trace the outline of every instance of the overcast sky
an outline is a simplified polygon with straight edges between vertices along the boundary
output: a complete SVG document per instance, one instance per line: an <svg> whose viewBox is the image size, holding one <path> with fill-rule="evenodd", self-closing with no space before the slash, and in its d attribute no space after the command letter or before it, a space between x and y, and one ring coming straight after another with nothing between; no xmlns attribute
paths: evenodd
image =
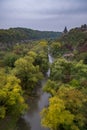
<svg viewBox="0 0 87 130"><path fill-rule="evenodd" d="M83 24L87 24L87 0L0 0L0 28L20 27L24 27L41 30L46 30L59 31L63 31L63 30L66 25L68 29L78 26L82 25Z"/></svg>

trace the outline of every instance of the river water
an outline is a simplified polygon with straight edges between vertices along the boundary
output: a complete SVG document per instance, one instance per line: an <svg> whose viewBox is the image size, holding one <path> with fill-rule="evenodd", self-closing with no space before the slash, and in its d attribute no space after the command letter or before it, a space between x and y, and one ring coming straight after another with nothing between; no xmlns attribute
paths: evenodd
<svg viewBox="0 0 87 130"><path fill-rule="evenodd" d="M44 78L41 82L41 87L38 89L37 96L31 100L29 99L28 103L30 108L29 109L25 115L19 119L19 120L16 125L16 128L14 128L15 124L14 126L12 121L7 118L7 119L0 121L0 130L48 130L47 128L43 128L41 125L41 120L40 113L43 108L49 105L47 104L50 102L48 102L50 95L47 93L42 91L42 89L46 83L48 78L50 75L50 69L49 67L46 78ZM53 61L53 60L50 54L48 54L49 61L50 65Z"/></svg>
<svg viewBox="0 0 87 130"><path fill-rule="evenodd" d="M49 94L42 91L43 86L45 85L47 81L47 76L46 78L42 80L41 84L41 88L39 88L36 98L35 98L30 101L29 100L30 108L26 114L21 118L17 124L17 130L48 130L47 128L43 128L41 125L41 120L40 113L43 108L47 106L48 106L48 100L50 95ZM52 63L53 61L53 60L50 54L48 54L49 62ZM50 69L49 67L47 74L48 78L50 74Z"/></svg>
<svg viewBox="0 0 87 130"><path fill-rule="evenodd" d="M33 100L29 101L30 107L27 113L21 118L17 124L17 130L49 130L42 127L41 126L41 120L40 113L43 108L48 105L48 99L50 95L42 91L42 88L45 84L47 80L45 78L42 82L42 86L39 90L38 92L38 96L35 97L37 98L31 99Z"/></svg>

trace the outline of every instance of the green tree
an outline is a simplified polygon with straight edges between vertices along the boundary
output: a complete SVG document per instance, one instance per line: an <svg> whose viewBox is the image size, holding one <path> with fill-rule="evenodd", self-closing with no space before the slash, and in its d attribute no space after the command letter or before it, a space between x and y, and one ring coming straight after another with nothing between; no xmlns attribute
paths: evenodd
<svg viewBox="0 0 87 130"><path fill-rule="evenodd" d="M50 47L51 52L53 56L60 56L61 54L61 43L56 41L52 43Z"/></svg>
<svg viewBox="0 0 87 130"><path fill-rule="evenodd" d="M86 64L87 64L87 54L84 58L84 59L83 63Z"/></svg>
<svg viewBox="0 0 87 130"><path fill-rule="evenodd" d="M72 71L73 73L73 66L74 66L73 62L68 61L62 58L61 58L57 60L56 60L53 64L51 68L51 79L56 81L57 80L61 81L62 82L69 82L70 81L72 77L70 76L72 76L71 73Z"/></svg>
<svg viewBox="0 0 87 130"><path fill-rule="evenodd" d="M51 68L51 79L55 81L61 81L63 83L68 83L72 81L74 79L80 82L80 83L85 80L86 80L87 74L87 65L83 64L83 61L76 62L74 61L67 61L66 59L60 58L62 59L57 59L53 64Z"/></svg>
<svg viewBox="0 0 87 130"><path fill-rule="evenodd" d="M36 53L35 62L34 60L34 65L39 65L40 69L40 71L44 74L46 74L47 71L49 66L48 59L48 49L47 42L45 41L40 41L39 44L38 44L35 46L34 47L32 50L33 51Z"/></svg>
<svg viewBox="0 0 87 130"><path fill-rule="evenodd" d="M41 51L41 52L37 54L37 56L35 60L35 64L40 66L40 69L43 74L45 74L47 72L49 64L48 61L48 55L43 51Z"/></svg>
<svg viewBox="0 0 87 130"><path fill-rule="evenodd" d="M19 58L18 57L16 54L12 53L8 54L7 53L5 57L4 58L4 64L5 66L14 67L14 65L15 61Z"/></svg>
<svg viewBox="0 0 87 130"><path fill-rule="evenodd" d="M42 76L43 78L41 71L40 73L39 66L37 65L35 66L34 64L33 66L34 58L30 56L26 56L23 58L18 59L15 63L15 69L14 67L13 72L21 81L21 85L24 90L28 89L28 91L29 89L31 93L32 91L37 84L40 79L42 79Z"/></svg>
<svg viewBox="0 0 87 130"><path fill-rule="evenodd" d="M55 81L52 81L49 79L46 84L43 88L43 92L44 91L51 94L53 97L55 95L57 90L58 90L59 86Z"/></svg>

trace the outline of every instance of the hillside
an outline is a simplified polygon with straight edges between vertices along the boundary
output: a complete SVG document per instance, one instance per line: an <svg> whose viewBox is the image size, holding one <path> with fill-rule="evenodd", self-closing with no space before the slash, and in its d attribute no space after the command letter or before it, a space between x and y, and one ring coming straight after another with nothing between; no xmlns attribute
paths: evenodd
<svg viewBox="0 0 87 130"><path fill-rule="evenodd" d="M63 34L60 40L64 45L67 49L72 49L70 48L74 49L77 48L78 50L78 48L81 44L81 47L84 45L87 38L87 25L85 24L80 27L74 28L72 29L68 32Z"/></svg>
<svg viewBox="0 0 87 130"><path fill-rule="evenodd" d="M61 34L61 32L46 31L42 31L34 30L25 28L21 28L17 27L19 28L11 28L6 30L2 29L0 29L0 42L6 43L17 42L23 41L22 42L24 41L31 40L48 39L50 38L53 39L59 37Z"/></svg>
<svg viewBox="0 0 87 130"><path fill-rule="evenodd" d="M59 56L63 56L63 55L65 56L74 55L78 60L83 59L86 57L87 57L87 25L85 24L80 27L77 27L72 29L69 31L62 33L61 37L56 40L54 40L51 44L51 53L54 54L52 55L56 57Z"/></svg>

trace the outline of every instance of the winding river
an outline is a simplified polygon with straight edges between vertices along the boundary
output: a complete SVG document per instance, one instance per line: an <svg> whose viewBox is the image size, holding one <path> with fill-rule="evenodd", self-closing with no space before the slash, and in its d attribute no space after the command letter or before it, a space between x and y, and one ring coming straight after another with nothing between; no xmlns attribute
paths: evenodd
<svg viewBox="0 0 87 130"><path fill-rule="evenodd" d="M45 84L47 80L47 78L43 79L41 83L41 87L38 91L38 96L35 98L31 100L31 103L29 100L30 108L26 114L21 118L17 124L17 130L49 130L47 129L42 127L41 124L41 120L40 113L43 108L48 105L48 99L50 95L49 94L42 91L42 89ZM48 54L49 62L52 63L53 61L53 60L50 54ZM50 69L49 67L47 74L48 78L50 74Z"/></svg>

